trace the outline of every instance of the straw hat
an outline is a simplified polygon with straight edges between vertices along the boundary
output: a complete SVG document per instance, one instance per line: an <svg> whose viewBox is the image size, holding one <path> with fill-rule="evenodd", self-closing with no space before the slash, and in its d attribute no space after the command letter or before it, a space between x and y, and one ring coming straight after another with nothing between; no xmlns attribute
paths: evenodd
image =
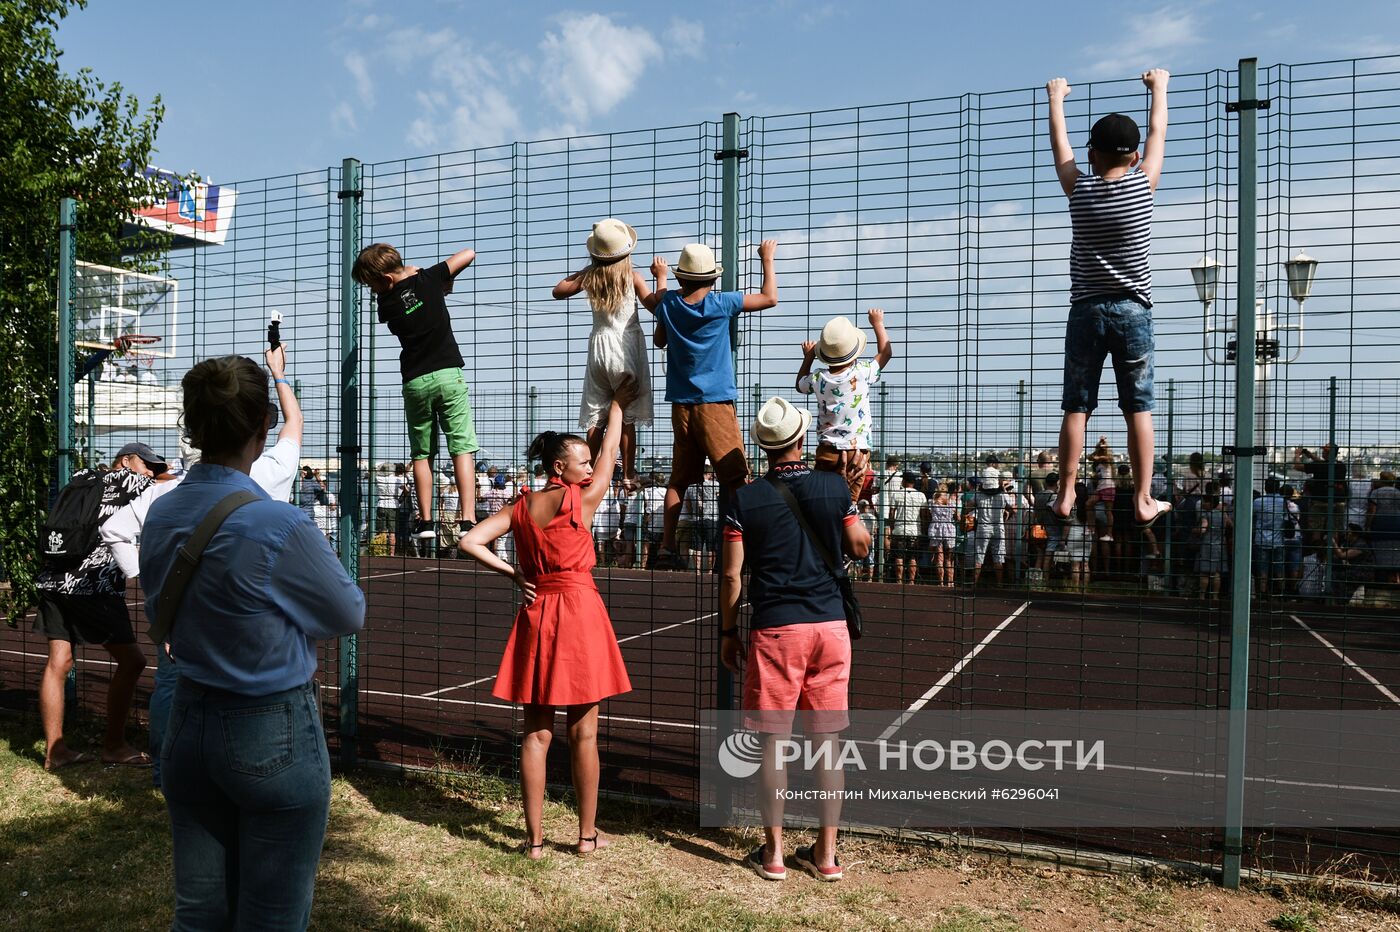
<svg viewBox="0 0 1400 932"><path fill-rule="evenodd" d="M817 350L819 358L828 365L843 365L854 361L864 352L867 340L865 334L845 317L836 317L828 321L822 329Z"/></svg>
<svg viewBox="0 0 1400 932"><path fill-rule="evenodd" d="M715 261L713 250L702 244L689 244L682 250L679 264L674 270L675 276L679 279L691 281L707 281L719 278L723 268Z"/></svg>
<svg viewBox="0 0 1400 932"><path fill-rule="evenodd" d="M635 247L638 239L635 229L629 225L614 218L607 218L594 224L587 242L588 253L595 259L606 262L620 259L630 254Z"/></svg>
<svg viewBox="0 0 1400 932"><path fill-rule="evenodd" d="M752 429L752 437L763 450L776 451L787 449L804 436L811 422L811 414L805 409L796 407L780 397L773 397L768 400L759 411Z"/></svg>

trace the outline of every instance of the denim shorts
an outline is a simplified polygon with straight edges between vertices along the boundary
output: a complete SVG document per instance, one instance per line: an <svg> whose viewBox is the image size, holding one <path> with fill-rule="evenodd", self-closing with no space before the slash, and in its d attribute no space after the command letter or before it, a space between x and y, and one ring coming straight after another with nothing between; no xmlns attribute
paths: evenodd
<svg viewBox="0 0 1400 932"><path fill-rule="evenodd" d="M1112 356L1120 408L1125 414L1153 411L1154 405L1154 344L1151 309L1127 297L1096 297L1073 303L1066 328L1062 411L1088 414L1097 408L1099 386L1105 358Z"/></svg>

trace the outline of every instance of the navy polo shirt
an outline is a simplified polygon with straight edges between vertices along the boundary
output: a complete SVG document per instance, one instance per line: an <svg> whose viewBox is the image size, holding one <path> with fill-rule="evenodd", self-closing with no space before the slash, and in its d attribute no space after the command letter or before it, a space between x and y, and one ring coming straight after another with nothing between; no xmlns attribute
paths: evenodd
<svg viewBox="0 0 1400 932"><path fill-rule="evenodd" d="M748 598L753 609L752 628L759 629L794 624L845 620L840 588L780 494L766 478L747 485L736 492L726 519L726 539L743 541L749 573ZM834 558L843 560L843 528L859 520L845 480L835 472L813 471L804 463L784 463L769 472L788 484L815 533L821 534Z"/></svg>

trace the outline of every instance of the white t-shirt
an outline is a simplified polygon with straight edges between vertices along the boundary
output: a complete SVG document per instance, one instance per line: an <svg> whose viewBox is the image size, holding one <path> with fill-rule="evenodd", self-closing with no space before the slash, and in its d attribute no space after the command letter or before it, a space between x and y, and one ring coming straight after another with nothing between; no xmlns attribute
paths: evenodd
<svg viewBox="0 0 1400 932"><path fill-rule="evenodd" d="M666 493L666 487L659 485L651 485L640 491L644 504L645 523L644 528L650 532L659 533L663 530L664 518L664 508Z"/></svg>
<svg viewBox="0 0 1400 932"><path fill-rule="evenodd" d="M920 513L927 503L926 497L915 488L899 488L881 494L882 507L888 507L887 517L889 522L890 533L895 536L914 537L920 535Z"/></svg>
<svg viewBox="0 0 1400 932"><path fill-rule="evenodd" d="M102 540L107 544L124 575L131 579L139 576L139 547L140 535L151 504L157 499L175 488L187 476L187 472L171 480L155 482L100 526L99 531ZM290 499L292 486L299 468L300 445L288 437L267 450L251 465L250 478L274 500L285 501Z"/></svg>
<svg viewBox="0 0 1400 932"><path fill-rule="evenodd" d="M375 478L376 498L376 508L392 510L397 508L398 499L403 486L403 477L388 475L382 475Z"/></svg>
<svg viewBox="0 0 1400 932"><path fill-rule="evenodd" d="M595 510L593 518L593 530L596 539L612 539L616 537L620 526L621 511L619 498L615 489L610 488L605 494Z"/></svg>
<svg viewBox="0 0 1400 932"><path fill-rule="evenodd" d="M841 450L870 450L873 431L873 421L870 402L871 387L879 383L880 371L878 364L873 361L858 361L836 375L827 370L819 370L801 378L798 383L798 390L805 394L815 394L818 402L818 431L820 441Z"/></svg>

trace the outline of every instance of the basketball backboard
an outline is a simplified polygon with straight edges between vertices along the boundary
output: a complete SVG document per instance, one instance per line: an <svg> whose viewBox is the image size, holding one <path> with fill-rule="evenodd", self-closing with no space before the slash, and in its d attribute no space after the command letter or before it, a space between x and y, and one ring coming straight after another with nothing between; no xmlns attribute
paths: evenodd
<svg viewBox="0 0 1400 932"><path fill-rule="evenodd" d="M178 280L80 261L77 265L74 310L77 347L88 349L111 349L118 337L139 334L158 338L158 342L127 348L129 355L171 359L178 349Z"/></svg>

